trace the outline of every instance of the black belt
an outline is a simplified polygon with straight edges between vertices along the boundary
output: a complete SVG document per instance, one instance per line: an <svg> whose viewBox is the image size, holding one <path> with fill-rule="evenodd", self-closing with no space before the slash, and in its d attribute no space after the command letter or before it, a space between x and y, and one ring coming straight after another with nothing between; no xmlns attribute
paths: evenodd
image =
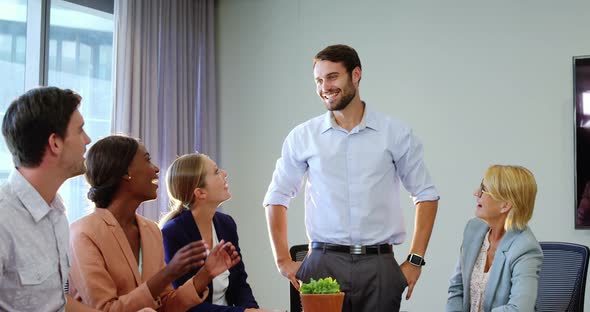
<svg viewBox="0 0 590 312"><path fill-rule="evenodd" d="M388 244L374 245L362 246L364 245L350 245L352 246L334 244L319 242L311 242L311 248L315 249L347 253L355 255L372 254L384 254L393 253L392 246Z"/></svg>

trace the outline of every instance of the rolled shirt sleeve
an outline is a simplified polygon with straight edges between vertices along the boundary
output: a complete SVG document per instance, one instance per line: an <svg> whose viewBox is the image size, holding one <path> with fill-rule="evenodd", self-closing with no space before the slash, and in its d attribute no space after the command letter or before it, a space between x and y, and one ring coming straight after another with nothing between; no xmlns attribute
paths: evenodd
<svg viewBox="0 0 590 312"><path fill-rule="evenodd" d="M288 207L290 202L300 191L302 184L302 180L308 167L307 163L298 156L297 151L297 132L301 130L298 127L289 133L283 144L281 156L277 161L270 185L263 201L263 206L272 205L280 205Z"/></svg>

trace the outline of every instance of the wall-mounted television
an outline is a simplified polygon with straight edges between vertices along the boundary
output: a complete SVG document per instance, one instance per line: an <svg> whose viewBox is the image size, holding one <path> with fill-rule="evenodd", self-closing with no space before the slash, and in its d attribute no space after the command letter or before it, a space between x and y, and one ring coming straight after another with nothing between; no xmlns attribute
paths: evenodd
<svg viewBox="0 0 590 312"><path fill-rule="evenodd" d="M574 156L575 166L575 229L590 229L590 56L579 56L573 58L574 104L574 116L575 124L574 128L575 148Z"/></svg>

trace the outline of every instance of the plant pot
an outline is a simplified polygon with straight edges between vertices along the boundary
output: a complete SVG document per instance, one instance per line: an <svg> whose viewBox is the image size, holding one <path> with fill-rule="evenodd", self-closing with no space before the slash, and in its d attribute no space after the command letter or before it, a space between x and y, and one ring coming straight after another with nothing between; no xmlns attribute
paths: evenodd
<svg viewBox="0 0 590 312"><path fill-rule="evenodd" d="M305 312L341 312L343 304L345 294L341 292L337 294L300 294L303 310Z"/></svg>

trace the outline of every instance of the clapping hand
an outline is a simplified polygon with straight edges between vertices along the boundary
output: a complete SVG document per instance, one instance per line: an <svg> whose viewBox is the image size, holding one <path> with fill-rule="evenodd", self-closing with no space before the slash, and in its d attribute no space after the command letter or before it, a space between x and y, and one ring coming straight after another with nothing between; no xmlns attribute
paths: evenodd
<svg viewBox="0 0 590 312"><path fill-rule="evenodd" d="M208 247L206 243L202 241L193 242L185 246L179 250L175 254L166 267L166 269L172 278L174 280L181 276L185 274L189 271L197 268L205 264L205 260L207 256L206 252Z"/></svg>
<svg viewBox="0 0 590 312"><path fill-rule="evenodd" d="M241 260L235 247L231 242L226 242L222 239L219 244L214 248L210 252L204 264L203 268L208 274L212 278L213 278L237 264Z"/></svg>
<svg viewBox="0 0 590 312"><path fill-rule="evenodd" d="M169 287L171 282L177 279L192 270L204 265L207 254L207 244L202 240L197 242L193 242L183 247L176 252L173 257L166 266L146 282L149 290L154 299L158 297L166 287ZM206 288L206 283L204 286L200 286L200 291Z"/></svg>

